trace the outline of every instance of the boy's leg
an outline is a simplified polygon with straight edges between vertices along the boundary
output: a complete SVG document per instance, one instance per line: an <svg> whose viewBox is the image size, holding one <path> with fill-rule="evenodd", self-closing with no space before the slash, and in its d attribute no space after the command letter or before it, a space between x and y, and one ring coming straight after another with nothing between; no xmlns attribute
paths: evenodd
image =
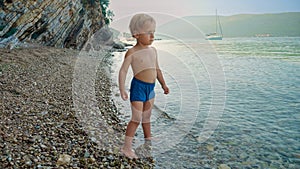
<svg viewBox="0 0 300 169"><path fill-rule="evenodd" d="M142 126L144 134L144 137L147 141L147 139L151 139L151 124L150 122L151 114L154 102L154 98L150 100L149 100L143 104L142 122Z"/></svg>
<svg viewBox="0 0 300 169"><path fill-rule="evenodd" d="M135 134L137 128L142 118L143 104L143 102L139 102L135 101L137 102L131 102L132 116L130 122L128 123L125 135L125 141L122 150L125 155L130 158L137 158L137 157L132 149L132 144L133 138Z"/></svg>
<svg viewBox="0 0 300 169"><path fill-rule="evenodd" d="M126 132L126 136L133 137L134 137L136 130L136 129L141 121L142 117L143 106L143 102L137 101L133 101L135 102L131 102L132 117L131 118L130 122L128 124Z"/></svg>

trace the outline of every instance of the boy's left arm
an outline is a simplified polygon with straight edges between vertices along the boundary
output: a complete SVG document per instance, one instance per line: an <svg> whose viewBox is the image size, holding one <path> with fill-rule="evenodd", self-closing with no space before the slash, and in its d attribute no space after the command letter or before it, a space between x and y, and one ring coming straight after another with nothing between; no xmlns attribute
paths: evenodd
<svg viewBox="0 0 300 169"><path fill-rule="evenodd" d="M164 94L168 94L169 93L169 89L166 84L161 70L158 63L158 57L157 52L155 48L153 48L155 52L156 56L156 64L157 78L162 87L164 91Z"/></svg>
<svg viewBox="0 0 300 169"><path fill-rule="evenodd" d="M164 94L169 94L169 89L166 84L161 71L158 67L157 72L157 78L162 87L164 91Z"/></svg>

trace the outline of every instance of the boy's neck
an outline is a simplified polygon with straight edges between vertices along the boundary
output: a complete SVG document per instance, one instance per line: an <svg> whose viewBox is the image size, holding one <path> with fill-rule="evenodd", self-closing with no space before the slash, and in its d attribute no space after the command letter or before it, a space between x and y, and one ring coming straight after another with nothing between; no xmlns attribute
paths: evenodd
<svg viewBox="0 0 300 169"><path fill-rule="evenodd" d="M137 42L135 46L136 48L141 49L149 48L151 45L144 45L138 42Z"/></svg>

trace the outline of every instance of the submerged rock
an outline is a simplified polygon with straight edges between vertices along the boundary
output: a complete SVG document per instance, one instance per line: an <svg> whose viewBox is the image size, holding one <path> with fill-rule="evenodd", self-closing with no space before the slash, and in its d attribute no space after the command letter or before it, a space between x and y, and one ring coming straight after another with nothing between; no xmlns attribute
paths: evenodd
<svg viewBox="0 0 300 169"><path fill-rule="evenodd" d="M218 166L218 169L231 169L228 165L224 164L222 164Z"/></svg>
<svg viewBox="0 0 300 169"><path fill-rule="evenodd" d="M214 150L214 146L212 145L207 145L206 147L208 151L213 152Z"/></svg>

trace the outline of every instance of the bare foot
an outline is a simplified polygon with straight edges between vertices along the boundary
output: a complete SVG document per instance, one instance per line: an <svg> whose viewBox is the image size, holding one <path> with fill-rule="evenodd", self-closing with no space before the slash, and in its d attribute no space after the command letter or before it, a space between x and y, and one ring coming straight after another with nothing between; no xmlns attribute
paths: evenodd
<svg viewBox="0 0 300 169"><path fill-rule="evenodd" d="M148 137L150 138L145 138L145 141L159 141L161 139L158 137Z"/></svg>
<svg viewBox="0 0 300 169"><path fill-rule="evenodd" d="M136 148L136 154L139 156L137 157L144 158L152 157L152 152L151 141L146 141L145 143L141 145Z"/></svg>
<svg viewBox="0 0 300 169"><path fill-rule="evenodd" d="M123 154L127 157L131 159L137 159L138 158L134 151L135 150L130 149L126 149L122 148L121 151L122 155Z"/></svg>

